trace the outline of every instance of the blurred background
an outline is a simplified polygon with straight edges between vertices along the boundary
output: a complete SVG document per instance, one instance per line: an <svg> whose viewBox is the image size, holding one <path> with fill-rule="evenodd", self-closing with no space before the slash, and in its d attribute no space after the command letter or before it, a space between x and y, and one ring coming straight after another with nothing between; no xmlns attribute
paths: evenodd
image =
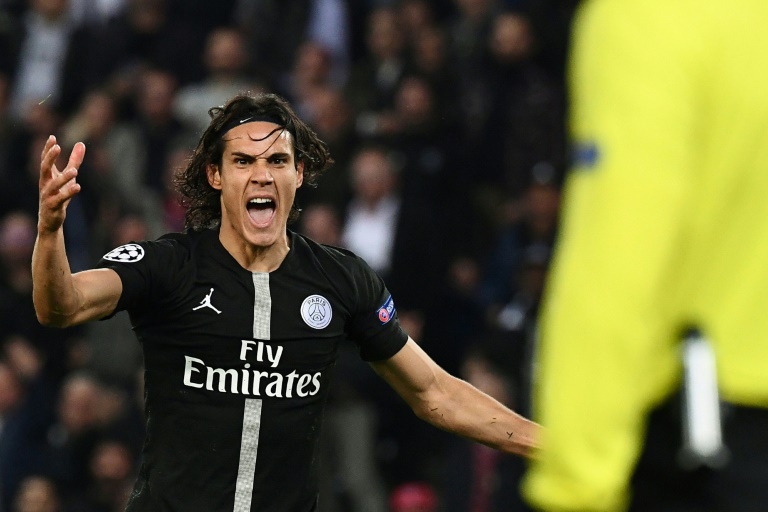
<svg viewBox="0 0 768 512"><path fill-rule="evenodd" d="M404 327L438 363L522 413L528 414L530 365L537 310L558 225L560 188L566 164L564 71L574 0L0 0L0 511L47 512L122 512L140 463L143 436L142 355L126 315L68 330L45 329L36 321L31 298L31 253L36 233L39 155L48 134L56 134L66 156L76 141L85 141L88 152L78 177L83 190L70 206L64 232L72 271L88 268L113 247L183 229L183 214L169 182L173 170L184 165L209 120L207 110L243 90L281 93L330 147L336 163L315 188L301 188L296 201L304 213L292 228L324 243L346 247L360 254L389 283ZM358 357L351 344L341 354L324 428L323 512L484 512L525 510L516 486L525 468L522 461L442 433L420 421Z"/></svg>

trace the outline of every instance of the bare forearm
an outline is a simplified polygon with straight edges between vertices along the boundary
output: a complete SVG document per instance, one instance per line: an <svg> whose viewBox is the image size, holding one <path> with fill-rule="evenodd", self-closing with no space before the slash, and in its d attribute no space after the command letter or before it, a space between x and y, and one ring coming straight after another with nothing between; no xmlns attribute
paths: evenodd
<svg viewBox="0 0 768 512"><path fill-rule="evenodd" d="M540 426L514 412L493 398L477 389L466 382L446 374L441 385L442 392L423 402L415 411L418 416L437 427L502 451L530 457L534 455L539 446Z"/></svg>
<svg viewBox="0 0 768 512"><path fill-rule="evenodd" d="M78 297L66 253L62 228L52 232L48 231L39 231L32 256L33 300L38 320L45 325L64 326L68 323L67 319L72 317L78 309Z"/></svg>
<svg viewBox="0 0 768 512"><path fill-rule="evenodd" d="M439 428L506 452L531 457L536 456L540 441L540 426L520 416L493 398L466 382L450 375L437 365L413 340L409 339L405 346L393 358L373 364L374 370L387 381L410 406L418 417Z"/></svg>

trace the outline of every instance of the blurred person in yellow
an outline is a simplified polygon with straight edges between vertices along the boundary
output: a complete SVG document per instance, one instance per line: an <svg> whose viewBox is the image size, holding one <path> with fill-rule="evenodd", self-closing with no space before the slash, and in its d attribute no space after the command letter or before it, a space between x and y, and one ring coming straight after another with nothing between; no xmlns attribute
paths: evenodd
<svg viewBox="0 0 768 512"><path fill-rule="evenodd" d="M562 229L547 287L536 359L534 415L545 427L544 449L527 473L522 490L528 502L539 511L768 511L768 196L768 4L763 0L735 0L726 4L706 0L587 0L576 15L569 78L571 101L570 125L575 161L565 187ZM681 467L679 449L683 440L679 397L683 385L682 330L695 325L713 346L719 397L724 403L721 437L730 456L716 464Z"/></svg>

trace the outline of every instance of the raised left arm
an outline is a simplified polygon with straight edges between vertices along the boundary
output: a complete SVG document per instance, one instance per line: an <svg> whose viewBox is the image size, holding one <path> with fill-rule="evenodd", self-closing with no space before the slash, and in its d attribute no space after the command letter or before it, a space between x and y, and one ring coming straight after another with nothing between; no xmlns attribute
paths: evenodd
<svg viewBox="0 0 768 512"><path fill-rule="evenodd" d="M505 452L533 458L539 446L540 429L539 425L517 414L493 398L477 389L468 383L449 374L433 361L410 337L405 346L390 359L371 363L374 369L408 404L418 417L441 429Z"/></svg>

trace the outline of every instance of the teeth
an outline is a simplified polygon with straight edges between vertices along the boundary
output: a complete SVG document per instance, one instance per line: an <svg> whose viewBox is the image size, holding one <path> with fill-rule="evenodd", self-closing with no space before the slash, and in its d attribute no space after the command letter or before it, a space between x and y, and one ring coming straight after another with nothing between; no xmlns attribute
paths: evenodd
<svg viewBox="0 0 768 512"><path fill-rule="evenodd" d="M255 204L263 204L270 203L274 202L270 199L268 198L254 198L249 201L249 202Z"/></svg>

